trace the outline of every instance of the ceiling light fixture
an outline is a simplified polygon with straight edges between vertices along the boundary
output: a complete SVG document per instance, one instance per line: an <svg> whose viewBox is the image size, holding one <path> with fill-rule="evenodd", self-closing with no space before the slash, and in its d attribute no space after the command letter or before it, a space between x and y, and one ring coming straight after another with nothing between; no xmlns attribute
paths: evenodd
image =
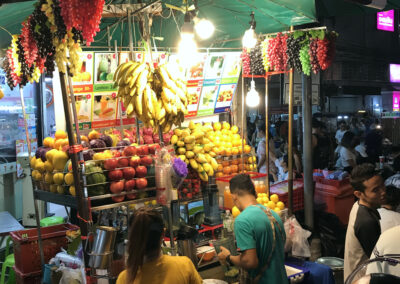
<svg viewBox="0 0 400 284"><path fill-rule="evenodd" d="M259 95L255 88L255 83L253 79L252 78L250 90L248 92L246 96L246 103L248 107L255 107L259 105L260 99Z"/></svg>
<svg viewBox="0 0 400 284"><path fill-rule="evenodd" d="M255 31L256 26L256 22L254 18L254 13L253 11L250 15L251 17L251 21L249 22L250 26L250 27L245 33L242 40L242 44L244 48L250 48L248 49L254 48L257 42L257 39Z"/></svg>
<svg viewBox="0 0 400 284"><path fill-rule="evenodd" d="M207 39L211 37L215 30L215 28L212 22L205 18L201 19L197 17L194 18L195 25L194 27L197 34L201 39Z"/></svg>

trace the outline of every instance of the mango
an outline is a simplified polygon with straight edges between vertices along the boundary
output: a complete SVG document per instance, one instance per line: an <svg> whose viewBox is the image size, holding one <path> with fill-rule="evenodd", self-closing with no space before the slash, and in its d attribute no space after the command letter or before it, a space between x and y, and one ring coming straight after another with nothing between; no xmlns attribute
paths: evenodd
<svg viewBox="0 0 400 284"><path fill-rule="evenodd" d="M64 180L67 185L72 185L74 182L74 177L72 173L68 173L64 176Z"/></svg>
<svg viewBox="0 0 400 284"><path fill-rule="evenodd" d="M46 160L46 162L44 164L45 171L49 173L53 172L54 168L52 164L49 160Z"/></svg>
<svg viewBox="0 0 400 284"><path fill-rule="evenodd" d="M60 171L64 170L65 165L67 162L69 158L66 152L60 151L58 151L54 153L52 161L53 166L55 170L59 170Z"/></svg>
<svg viewBox="0 0 400 284"><path fill-rule="evenodd" d="M54 173L53 178L53 182L58 185L62 185L64 182L64 174L62 173Z"/></svg>

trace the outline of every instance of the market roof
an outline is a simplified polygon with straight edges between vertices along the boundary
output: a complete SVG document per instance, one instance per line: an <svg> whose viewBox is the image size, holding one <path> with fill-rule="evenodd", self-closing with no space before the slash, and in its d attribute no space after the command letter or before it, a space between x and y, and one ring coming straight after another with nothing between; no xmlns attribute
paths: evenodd
<svg viewBox="0 0 400 284"><path fill-rule="evenodd" d="M216 27L216 32L210 40L198 43L204 47L216 46L223 47L231 46L238 47L242 46L240 40L245 30L249 28L250 15L251 11L255 11L255 19L257 23L256 32L265 33L287 30L292 26L315 22L317 18L316 9L317 5L318 16L331 16L345 13L376 12L376 10L367 8L341 0L264 0L198 0L199 12L199 17L206 17L212 21ZM158 46L171 47L177 46L178 31L177 27L181 27L183 20L183 13L175 11L173 16L166 7L162 17L154 17L152 32L155 36L164 37L163 41L156 42ZM33 4L37 1L28 1L16 3L0 5L0 26L14 34L20 33L21 23L33 12ZM112 43L116 39L120 45L128 46L128 29L126 24L122 27L121 23L114 25L119 19L106 18L102 20L101 29L93 45L107 45L107 39L106 34L107 26L113 26L109 29L113 35ZM9 44L11 38L4 30L0 29L0 48L6 48ZM389 0L386 9L400 8L400 0ZM162 4L182 5L182 0L162 0ZM106 4L128 3L124 0L111 0Z"/></svg>

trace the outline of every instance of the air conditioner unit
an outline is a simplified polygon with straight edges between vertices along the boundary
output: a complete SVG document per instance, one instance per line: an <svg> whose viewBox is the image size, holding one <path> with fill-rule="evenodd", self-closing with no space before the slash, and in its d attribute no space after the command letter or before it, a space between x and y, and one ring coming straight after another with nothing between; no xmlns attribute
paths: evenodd
<svg viewBox="0 0 400 284"><path fill-rule="evenodd" d="M357 3L357 4L365 6L376 9L380 10L384 9L387 3L387 0L346 0L349 2Z"/></svg>

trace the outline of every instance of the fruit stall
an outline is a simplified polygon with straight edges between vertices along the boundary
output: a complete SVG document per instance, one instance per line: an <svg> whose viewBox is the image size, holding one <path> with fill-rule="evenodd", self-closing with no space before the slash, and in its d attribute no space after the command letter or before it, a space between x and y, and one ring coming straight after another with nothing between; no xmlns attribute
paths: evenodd
<svg viewBox="0 0 400 284"><path fill-rule="evenodd" d="M27 135L37 226L37 230L30 231L33 246L37 246L36 260L40 258L43 269L61 247L68 248L69 257L64 262L76 267L83 266L85 275L93 279L101 278L116 279L124 263L124 241L127 236L128 220L134 210L143 206L153 207L163 214L167 229L166 240L169 244L166 249L173 255L180 253L176 238L182 225L194 226L200 235L196 245L219 241L218 236L230 236L233 221L240 213L233 203L229 190L229 180L238 173L249 173L255 184L258 202L285 216L287 203L291 212L302 208L304 199L302 182L289 177L288 184L271 187L268 175L258 173L255 150L245 140L245 78L265 77L266 87L266 109L268 118L268 76L285 73L293 74L293 67L309 76L311 71L315 72L326 69L332 61L335 34L321 28L264 35L250 49L232 48L207 49L189 52L190 64L185 61L179 51L158 47L150 41L151 25L148 19L140 22L149 29L143 32L141 46L134 46L131 37L129 47L108 46L104 51L90 48L98 31L105 1L73 1L39 0L32 13L23 24L20 35L13 35L4 67L10 89L19 87L23 106L23 89L28 83L39 80L40 74L58 72L63 113L57 113L65 123L65 129L59 128L52 137L45 137L36 151L31 153L30 139ZM79 227L56 227L58 236L67 235L69 241L49 250L53 232L41 229L37 209L37 200L58 204L70 208L69 217L78 219ZM41 279L42 269L16 264L19 279L36 283ZM217 261L215 251L201 250L192 260L199 269ZM96 251L96 237L102 234L114 234L114 243L106 250ZM23 107L25 127L28 121ZM253 13L251 30L255 28L254 17ZM241 107L240 115L232 109ZM67 255L57 255L56 262ZM239 97L239 84L241 84L241 103ZM290 158L289 169L293 166ZM16 234L14 242L19 240Z"/></svg>

